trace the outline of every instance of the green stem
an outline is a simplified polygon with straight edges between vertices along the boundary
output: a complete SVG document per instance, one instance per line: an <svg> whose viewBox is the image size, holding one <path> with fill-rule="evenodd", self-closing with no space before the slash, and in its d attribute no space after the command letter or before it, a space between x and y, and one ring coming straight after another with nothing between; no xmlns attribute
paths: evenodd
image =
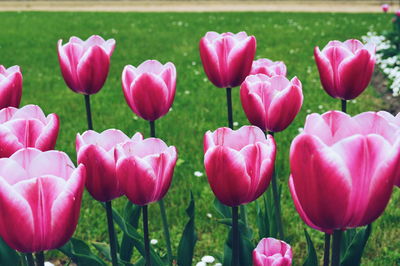
<svg viewBox="0 0 400 266"><path fill-rule="evenodd" d="M84 95L86 109L87 119L88 128L89 130L93 130L93 126L92 119L91 110L90 99L90 95Z"/></svg>
<svg viewBox="0 0 400 266"><path fill-rule="evenodd" d="M325 266L329 266L330 254L330 246L331 238L331 234L325 233L325 237L324 254L324 261L323 265Z"/></svg>
<svg viewBox="0 0 400 266"><path fill-rule="evenodd" d="M232 88L226 88L227 107L228 118L228 122L229 128L233 129L233 120L232 103L232 99L231 92Z"/></svg>
<svg viewBox="0 0 400 266"><path fill-rule="evenodd" d="M331 266L339 266L340 264L340 246L341 242L342 232L341 230L334 230L333 237L332 257L331 262Z"/></svg>
<svg viewBox="0 0 400 266"><path fill-rule="evenodd" d="M114 266L118 266L118 261L117 257L116 244L115 230L114 227L112 209L112 205L111 201L108 201L104 204L106 204L106 210L108 227L109 237L110 246L110 250L112 261L112 265Z"/></svg>
<svg viewBox="0 0 400 266"><path fill-rule="evenodd" d="M239 219L239 209L237 206L233 206L235 207L232 207L232 232L233 236L232 251L232 266L238 266L240 265L239 262L240 261L239 256L239 243L240 241L238 221Z"/></svg>
<svg viewBox="0 0 400 266"><path fill-rule="evenodd" d="M342 112L347 113L347 101L342 99L341 102L341 108Z"/></svg>
<svg viewBox="0 0 400 266"><path fill-rule="evenodd" d="M37 252L35 256L36 256L36 266L44 266L44 260L45 260L44 256L44 252L42 251L38 252Z"/></svg>
<svg viewBox="0 0 400 266"><path fill-rule="evenodd" d="M151 266L150 253L150 246L148 224L148 207L149 206L145 205L142 207L143 221L144 240L145 248L145 265L147 266Z"/></svg>
<svg viewBox="0 0 400 266"><path fill-rule="evenodd" d="M28 265L29 266L35 266L35 265L32 253L25 253L26 258Z"/></svg>

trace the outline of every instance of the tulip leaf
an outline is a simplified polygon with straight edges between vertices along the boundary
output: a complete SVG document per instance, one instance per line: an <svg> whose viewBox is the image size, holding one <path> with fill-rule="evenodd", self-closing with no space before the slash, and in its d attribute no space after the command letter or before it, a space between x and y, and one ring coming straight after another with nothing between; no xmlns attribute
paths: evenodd
<svg viewBox="0 0 400 266"><path fill-rule="evenodd" d="M190 201L189 205L186 210L187 215L189 216L189 220L185 227L179 244L178 251L178 256L177 261L178 265L192 265L193 256L194 250L197 240L197 234L195 230L195 202L191 191L190 197Z"/></svg>
<svg viewBox="0 0 400 266"><path fill-rule="evenodd" d="M107 260L111 262L112 260L110 251L110 247L108 244L100 242L93 242L92 244L101 255ZM126 261L119 259L118 262L121 265L129 266L133 266L134 265Z"/></svg>
<svg viewBox="0 0 400 266"><path fill-rule="evenodd" d="M346 250L343 255L341 261L341 265L345 266L349 266L360 265L363 252L368 240L372 230L372 225L370 224L363 228L356 231L349 231L349 233L345 235L346 240L349 244L347 246Z"/></svg>
<svg viewBox="0 0 400 266"><path fill-rule="evenodd" d="M318 266L318 260L316 252L312 241L306 229L304 229L307 245L307 255L306 259L303 264L303 266Z"/></svg>
<svg viewBox="0 0 400 266"><path fill-rule="evenodd" d="M141 206L137 205L134 204L129 201L126 202L124 213L124 218L125 222L130 224L130 225L136 229L137 229L139 225L139 221L141 213ZM134 242L129 236L128 234L124 233L123 234L122 240L121 244L120 255L121 260L128 261L130 261L133 254Z"/></svg>
<svg viewBox="0 0 400 266"><path fill-rule="evenodd" d="M132 240L134 245L143 257L145 256L145 250L144 245L143 238L131 224L127 223L119 213L113 208L113 218L116 223L124 233L128 235ZM151 265L155 265L153 266L160 265L164 265L164 264L159 255L150 247L150 251Z"/></svg>
<svg viewBox="0 0 400 266"><path fill-rule="evenodd" d="M259 238L261 239L269 236L269 222L264 212L261 208L257 200L256 202L256 210L257 214L256 219L256 223L258 228L259 234Z"/></svg>
<svg viewBox="0 0 400 266"><path fill-rule="evenodd" d="M71 238L69 242L64 245L63 247L59 248L60 251L69 257L76 263L79 265L96 266L103 266L108 265L103 261L99 258L99 257L92 253L89 246L83 241L78 239L72 238Z"/></svg>
<svg viewBox="0 0 400 266"><path fill-rule="evenodd" d="M20 265L21 261L21 259L19 255L15 250L11 248L0 238L0 265Z"/></svg>
<svg viewBox="0 0 400 266"><path fill-rule="evenodd" d="M224 218L231 218L231 208L223 204L216 198L215 198L213 203L215 208L220 215Z"/></svg>

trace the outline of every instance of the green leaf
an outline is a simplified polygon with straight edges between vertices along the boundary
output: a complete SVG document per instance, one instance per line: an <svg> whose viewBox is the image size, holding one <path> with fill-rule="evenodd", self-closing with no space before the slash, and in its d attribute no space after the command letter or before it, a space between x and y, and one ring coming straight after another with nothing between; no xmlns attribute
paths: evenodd
<svg viewBox="0 0 400 266"><path fill-rule="evenodd" d="M129 201L126 202L124 213L124 220L136 229L138 228L140 216L141 214L141 206L137 205L134 204ZM134 242L126 233L123 233L123 236L121 244L120 255L121 260L126 261L130 261L133 254Z"/></svg>
<svg viewBox="0 0 400 266"><path fill-rule="evenodd" d="M261 239L269 236L269 222L267 217L264 212L261 208L257 200L256 203L256 212L257 210L256 223L258 228L259 234L259 238Z"/></svg>
<svg viewBox="0 0 400 266"><path fill-rule="evenodd" d="M187 215L189 216L189 220L185 227L179 244L178 251L178 256L177 261L178 265L192 265L193 256L194 250L195 245L197 241L197 234L195 230L195 202L191 191L190 197L191 197L189 205L186 211Z"/></svg>
<svg viewBox="0 0 400 266"><path fill-rule="evenodd" d="M19 255L15 250L11 248L0 238L0 265L18 265L21 263L21 259Z"/></svg>
<svg viewBox="0 0 400 266"><path fill-rule="evenodd" d="M314 246L312 241L306 229L304 229L304 231L307 243L307 257L303 264L303 266L318 266L318 260Z"/></svg>
<svg viewBox="0 0 400 266"><path fill-rule="evenodd" d="M224 218L231 218L231 209L227 206L223 204L216 198L214 200L214 206L218 213Z"/></svg>
<svg viewBox="0 0 400 266"><path fill-rule="evenodd" d="M81 240L73 238L71 238L71 240L66 244L62 247L58 249L69 257L75 262L79 265L92 266L106 266L107 264L99 258L99 257L92 253L89 247L86 243Z"/></svg>
<svg viewBox="0 0 400 266"><path fill-rule="evenodd" d="M90 243L97 249L95 250L99 251L102 256L104 256L105 259L111 262L112 260L110 252L110 247L108 244L101 242L92 242L94 243ZM119 259L118 260L118 264L121 265L127 266L131 266L134 265L126 261Z"/></svg>
<svg viewBox="0 0 400 266"><path fill-rule="evenodd" d="M372 230L372 226L370 223L369 225L363 228L353 232L349 233L349 236L346 235L347 241L351 240L341 260L341 265L345 266L349 266L360 265L363 252L367 242Z"/></svg>
<svg viewBox="0 0 400 266"><path fill-rule="evenodd" d="M263 198L264 198L264 201L265 215L268 221L269 227L269 233L268 237L278 238L278 229L277 222L276 213L273 196L272 186L270 186ZM280 191L279 193L279 198L280 196Z"/></svg>
<svg viewBox="0 0 400 266"><path fill-rule="evenodd" d="M113 208L113 218L116 223L124 233L128 235L132 240L134 245L143 257L145 256L145 250L144 245L143 238L131 224L127 223L119 213ZM164 264L160 257L150 246L150 251L151 265L155 265L153 266L160 265L158 266L164 265Z"/></svg>

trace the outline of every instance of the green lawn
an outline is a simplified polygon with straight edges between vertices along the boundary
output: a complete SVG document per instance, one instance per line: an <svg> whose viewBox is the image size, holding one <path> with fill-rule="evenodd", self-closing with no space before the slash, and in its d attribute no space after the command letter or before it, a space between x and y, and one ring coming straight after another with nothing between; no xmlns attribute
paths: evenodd
<svg viewBox="0 0 400 266"><path fill-rule="evenodd" d="M119 128L130 136L139 131L148 136L148 124L134 115L126 104L122 93L120 77L123 67L128 64L137 65L147 59L156 59L162 62L172 61L176 66L178 74L177 92L172 112L157 122L157 134L169 144L178 147L179 158L185 161L176 168L173 184L165 199L169 219L171 226L173 247L175 252L186 220L185 209L192 189L196 202L196 223L199 239L195 252L195 262L204 255L217 255L222 251L227 229L215 221L217 215L212 205L213 197L205 176L195 177L194 171L204 172L202 143L203 133L227 125L225 101L225 91L214 87L207 79L203 71L198 52L198 41L208 31L244 31L257 37L257 58L264 57L285 62L288 68L288 77L298 76L303 84L305 98L302 110L292 125L285 132L277 134L278 152L278 176L283 187L283 218L288 241L294 248L295 264L300 265L307 250L302 229L306 227L300 219L294 208L287 186L288 172L288 149L291 141L303 125L308 112L321 112L340 108L339 101L331 99L321 88L313 56L314 45L324 46L329 40L338 39L359 38L370 30L380 31L390 27L390 15L377 14L281 13L61 13L35 12L0 12L0 63L9 66L17 64L22 67L24 79L24 90L22 104L39 104L46 113L55 112L60 116L61 126L57 149L66 151L75 162L75 134L86 130L86 121L83 97L72 92L65 85L59 70L56 47L58 39L66 40L73 35L85 38L93 34L116 39L116 48L113 56L108 80L100 93L92 97L94 121L94 127L98 132L108 128ZM396 189L387 211L374 225L372 236L368 243L363 263L367 265L394 265L400 263L399 223L400 219L400 191ZM104 209L86 193L81 210L81 217L75 236L90 241L107 241L107 236ZM348 109L351 114L384 108L384 103L370 87L363 95L349 105ZM160 240L157 245L159 252L165 252L158 206L154 203L150 208L151 221L150 225L151 237ZM240 126L248 124L240 103L238 89L233 90L234 118ZM311 235L318 249L322 252L323 234L315 231ZM255 228L254 204L251 204L249 216L251 225ZM114 205L121 209L127 199L121 197ZM53 252L51 256L61 256Z"/></svg>

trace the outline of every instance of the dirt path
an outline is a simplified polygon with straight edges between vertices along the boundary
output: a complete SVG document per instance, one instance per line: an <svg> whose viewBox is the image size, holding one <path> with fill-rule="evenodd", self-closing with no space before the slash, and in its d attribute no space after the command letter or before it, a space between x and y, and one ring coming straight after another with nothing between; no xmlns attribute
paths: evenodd
<svg viewBox="0 0 400 266"><path fill-rule="evenodd" d="M256 1L0 1L0 11L103 11L126 12L130 11L149 12L186 12L190 11L195 12L203 12L220 11L224 12L235 11L270 11L293 12L352 12L356 13L365 12L381 12L379 2L343 1L270 1L266 2ZM392 6L392 12L398 8L398 6Z"/></svg>

